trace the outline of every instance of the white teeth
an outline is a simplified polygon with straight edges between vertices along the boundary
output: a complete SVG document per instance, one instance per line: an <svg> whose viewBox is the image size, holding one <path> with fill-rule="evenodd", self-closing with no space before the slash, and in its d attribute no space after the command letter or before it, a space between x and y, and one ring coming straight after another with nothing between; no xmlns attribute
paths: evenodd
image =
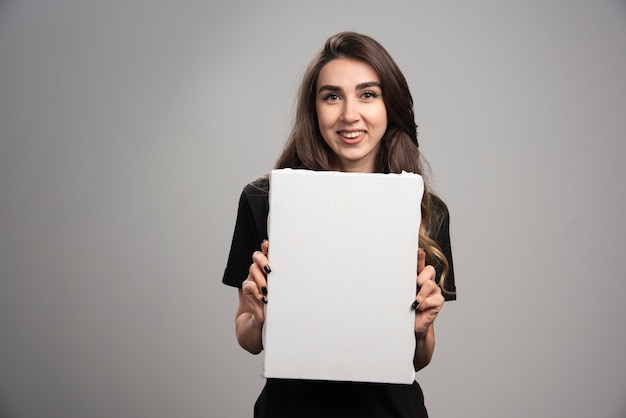
<svg viewBox="0 0 626 418"><path fill-rule="evenodd" d="M356 131L352 132L340 132L340 133L342 136L350 139L355 138L365 133L365 131Z"/></svg>

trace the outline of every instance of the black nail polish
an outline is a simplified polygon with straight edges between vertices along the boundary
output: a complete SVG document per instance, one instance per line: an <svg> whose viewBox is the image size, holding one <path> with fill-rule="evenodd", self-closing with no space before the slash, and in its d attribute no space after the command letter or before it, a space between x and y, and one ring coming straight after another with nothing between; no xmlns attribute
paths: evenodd
<svg viewBox="0 0 626 418"><path fill-rule="evenodd" d="M271 273L271 267L270 269L269 265L265 265L263 268L264 270L267 274Z"/></svg>
<svg viewBox="0 0 626 418"><path fill-rule="evenodd" d="M261 298L261 301L265 304L269 303L268 302L267 298L264 296Z"/></svg>
<svg viewBox="0 0 626 418"><path fill-rule="evenodd" d="M267 287L266 286L262 286L264 287L261 287L261 292L264 294L262 295L267 295L268 293Z"/></svg>
<svg viewBox="0 0 626 418"><path fill-rule="evenodd" d="M419 302L416 300L412 303L411 308L413 310L417 309L418 305L419 307Z"/></svg>

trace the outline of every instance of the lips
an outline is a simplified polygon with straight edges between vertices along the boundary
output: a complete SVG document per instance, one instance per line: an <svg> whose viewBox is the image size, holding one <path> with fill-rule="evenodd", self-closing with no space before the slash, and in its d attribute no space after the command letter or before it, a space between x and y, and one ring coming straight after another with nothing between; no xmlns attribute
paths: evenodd
<svg viewBox="0 0 626 418"><path fill-rule="evenodd" d="M343 143L351 146L360 143L365 137L367 131L363 130L354 130L352 131L339 131L337 132Z"/></svg>
<svg viewBox="0 0 626 418"><path fill-rule="evenodd" d="M365 134L365 130L361 130L357 131L338 131L339 135L347 139L355 139L360 136Z"/></svg>

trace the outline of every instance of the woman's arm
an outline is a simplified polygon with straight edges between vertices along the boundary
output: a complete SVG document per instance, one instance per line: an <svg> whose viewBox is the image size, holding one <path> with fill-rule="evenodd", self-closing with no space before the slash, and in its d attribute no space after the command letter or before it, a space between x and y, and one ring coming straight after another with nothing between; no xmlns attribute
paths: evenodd
<svg viewBox="0 0 626 418"><path fill-rule="evenodd" d="M257 251L252 255L253 262L250 267L247 279L242 283L242 287L238 292L239 299L235 322L237 339L241 347L253 354L258 354L263 350L262 339L262 332L264 321L264 306L267 302L267 283L266 276L270 271L267 256L269 243L265 241L261 245L262 251Z"/></svg>
<svg viewBox="0 0 626 418"><path fill-rule="evenodd" d="M414 327L416 343L414 358L414 367L416 371L420 370L430 363L433 353L435 344L434 321L437 315L443 306L444 302L444 298L440 288L435 281L436 271L432 265L425 266L425 254L423 250L419 248L418 257L417 294L412 307L415 311L415 323Z"/></svg>
<svg viewBox="0 0 626 418"><path fill-rule="evenodd" d="M427 331L426 335L422 336L415 334L416 348L413 361L414 365L415 371L419 371L425 367L430 363L434 351L435 341L434 324L432 324Z"/></svg>
<svg viewBox="0 0 626 418"><path fill-rule="evenodd" d="M263 317L259 318L259 314L255 314L249 310L249 303L241 288L238 290L239 300L239 305L237 310L235 322L236 328L236 337L241 347L253 354L258 354L263 350L262 339Z"/></svg>

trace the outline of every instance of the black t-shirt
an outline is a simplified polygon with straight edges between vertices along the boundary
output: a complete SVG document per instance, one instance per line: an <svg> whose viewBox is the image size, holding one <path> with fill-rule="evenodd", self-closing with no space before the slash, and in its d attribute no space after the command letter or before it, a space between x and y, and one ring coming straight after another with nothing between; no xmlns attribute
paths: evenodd
<svg viewBox="0 0 626 418"><path fill-rule="evenodd" d="M266 384L255 405L254 418L321 417L327 418L352 416L381 418L390 417L414 418L427 417L423 395L419 385L416 381L411 385L280 379L267 379ZM245 186L240 197L237 217L229 257L222 281L229 286L240 287L247 277L253 252L259 250L263 240L267 238L267 218L269 211L268 191L270 186L266 177ZM449 270L444 283L447 291L455 292L455 286L453 265L449 234L449 214L445 202L431 194L431 216L437 219L435 231L432 237L440 246L449 263ZM444 293L446 300L456 300L456 294ZM441 270L437 267L437 281L439 281Z"/></svg>

